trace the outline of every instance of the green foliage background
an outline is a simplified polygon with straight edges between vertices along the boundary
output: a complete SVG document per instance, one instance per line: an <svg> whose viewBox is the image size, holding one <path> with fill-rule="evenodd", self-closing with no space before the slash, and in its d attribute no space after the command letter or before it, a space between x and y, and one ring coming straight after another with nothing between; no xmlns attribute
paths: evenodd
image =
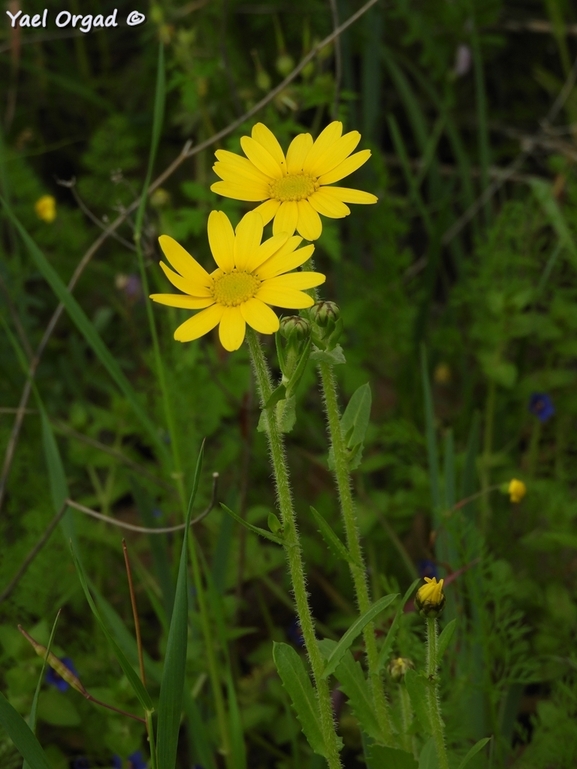
<svg viewBox="0 0 577 769"><path fill-rule="evenodd" d="M216 206L237 222L246 207L211 194L213 149L239 150L239 140L258 119L271 128L285 148L296 132L317 133L335 117L360 132L374 156L346 184L376 193L380 203L356 208L346 220L325 220L314 263L328 278L322 294L341 306L347 366L337 367L345 403L358 386L370 381L374 403L361 466L354 475L373 598L405 587L436 557L441 574L457 572L448 615L460 618L460 633L444 662L443 703L449 743L463 756L474 739L494 734L496 764L528 769L574 767L577 750L575 667L577 511L576 485L577 175L576 9L565 0L437 3L398 0L376 4L253 117L221 141L181 163L148 200L141 240L150 291L167 291L156 237L170 233L204 264L210 264L205 220ZM198 146L250 109L285 77L306 53L361 6L356 0L295 0L291 3L197 2L145 7L146 25L97 31L10 29L8 16L0 22L0 194L65 283L102 230L141 194L150 146L159 40L164 44L167 84L165 115L153 179L172 163L187 140ZM183 346L171 340L182 311L153 308L177 431L170 435L158 380L133 238L134 214L93 254L73 294L124 372L171 458L177 445L181 469L166 460L66 312L46 343L7 477L0 517L0 591L4 590L54 515L38 412L42 403L56 436L74 501L131 524L168 526L182 521L177 474L189 489L202 438L207 444L197 510L210 502L210 472L220 473L218 499L262 527L275 502L246 350L225 354L214 335ZM316 766L271 661L272 641L294 639L290 589L280 549L239 529L223 511L215 508L195 531L212 586L212 619L219 658L237 693L250 767ZM133 712L139 706L86 606L65 538L57 530L0 608L0 688L22 715L29 712L41 662L14 628L20 623L45 644L57 609L63 607L54 651L72 658L84 684L96 697ZM297 424L287 439L312 603L321 636L337 639L351 623L356 611L347 572L320 537L307 510L311 504L341 533L329 470L321 404L311 366L298 392ZM58 302L4 210L0 222L0 446L8 451L26 372ZM55 769L85 756L95 767L146 748L141 725L95 707L75 694L45 687L40 697L38 734ZM144 645L153 661L163 659L180 539L126 533L135 574ZM442 463L442 498L454 502L516 477L527 483L528 496L517 506L495 491L466 506L456 525L446 520L446 559L433 542L430 462L419 356L425 344ZM72 513L86 571L112 611L130 628L132 623L118 528ZM198 615L191 607L186 687L195 700L215 768L222 763ZM422 661L422 629L415 615L406 614L394 653ZM358 727L346 705L340 716L346 766L354 766L361 746ZM178 752L182 767L203 763L189 711ZM527 407L532 393L548 393L556 414L543 424ZM132 5L86 1L74 12L127 15ZM33 204L46 193L57 198L57 219L40 221ZM20 766L11 746L0 733L1 766ZM44 6L31 0L23 11L38 14ZM491 765L482 753L475 766Z"/></svg>

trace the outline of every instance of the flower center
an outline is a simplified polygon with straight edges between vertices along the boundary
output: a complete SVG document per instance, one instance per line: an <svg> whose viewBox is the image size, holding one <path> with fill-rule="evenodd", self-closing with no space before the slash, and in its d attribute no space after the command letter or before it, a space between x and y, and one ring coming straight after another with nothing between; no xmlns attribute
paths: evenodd
<svg viewBox="0 0 577 769"><path fill-rule="evenodd" d="M261 282L252 273L246 272L237 272L235 269L233 272L225 273L214 279L213 288L213 295L217 303L229 307L238 306L252 298L256 295Z"/></svg>
<svg viewBox="0 0 577 769"><path fill-rule="evenodd" d="M319 185L315 177L300 173L302 174L290 174L272 182L270 185L270 197L282 201L297 201L307 198L315 192Z"/></svg>

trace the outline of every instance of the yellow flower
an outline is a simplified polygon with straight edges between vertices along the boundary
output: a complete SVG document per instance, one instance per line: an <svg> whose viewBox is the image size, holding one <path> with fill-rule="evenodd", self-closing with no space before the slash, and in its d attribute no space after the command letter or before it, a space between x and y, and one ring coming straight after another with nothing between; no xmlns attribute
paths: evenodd
<svg viewBox="0 0 577 769"><path fill-rule="evenodd" d="M321 234L322 226L319 214L332 218L343 218L351 212L346 203L372 204L378 201L377 197L367 192L342 187L328 186L346 177L366 162L372 154L367 149L351 155L361 138L356 130L342 136L342 122L334 121L326 127L314 142L310 134L304 133L295 137L289 147L286 157L276 137L264 124L258 123L253 127L251 137L243 136L240 142L246 158L225 150L216 150L217 163L212 167L222 181L212 184L211 190L225 197L246 201L265 201L255 209L261 214L265 226L274 218L273 234L288 232L290 236L296 231L309 241L316 240Z"/></svg>
<svg viewBox="0 0 577 769"><path fill-rule="evenodd" d="M424 579L426 584L422 585L417 592L415 599L415 603L417 608L422 615L428 617L437 617L442 611L445 604L445 596L443 592L443 585L444 581L442 578L438 583L435 577L431 578L425 577Z"/></svg>
<svg viewBox="0 0 577 769"><path fill-rule="evenodd" d="M34 208L37 215L40 219L48 223L53 222L57 215L56 210L56 201L54 197L50 195L44 195L36 201Z"/></svg>
<svg viewBox="0 0 577 769"><path fill-rule="evenodd" d="M407 670L411 669L415 666L410 659L399 657L392 660L389 664L389 673L392 679L396 682L398 682L402 680Z"/></svg>
<svg viewBox="0 0 577 769"><path fill-rule="evenodd" d="M433 378L435 383L442 384L446 384L450 382L452 378L452 373L450 368L448 364L441 362L436 367L434 371Z"/></svg>
<svg viewBox="0 0 577 769"><path fill-rule="evenodd" d="M516 479L512 479L509 484L507 489L512 503L519 503L526 494L526 485L521 481Z"/></svg>
<svg viewBox="0 0 577 769"><path fill-rule="evenodd" d="M299 249L302 238L284 233L275 235L262 243L263 223L260 214L251 211L242 218L235 231L224 212L211 211L208 222L208 236L210 248L218 267L210 274L171 237L164 235L158 239L165 256L176 272L161 262L160 266L172 284L185 294L153 294L150 298L165 305L202 311L187 320L176 329L174 337L177 341L186 342L199 338L219 325L219 337L224 348L229 351L237 350L244 340L246 323L260 333L271 334L279 329L279 319L268 305L293 309L302 309L314 305L314 300L302 290L318 286L325 281L325 276L317 272L290 272L308 260L315 246L309 245Z"/></svg>

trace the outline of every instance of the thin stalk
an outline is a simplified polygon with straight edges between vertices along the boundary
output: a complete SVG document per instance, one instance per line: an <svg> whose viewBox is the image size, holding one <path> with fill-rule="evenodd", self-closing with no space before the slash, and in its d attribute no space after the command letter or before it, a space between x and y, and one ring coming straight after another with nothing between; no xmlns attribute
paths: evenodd
<svg viewBox="0 0 577 769"><path fill-rule="evenodd" d="M490 466L493 442L493 437L494 419L496 400L496 384L494 380L490 380L485 409L484 442L483 450L481 479L482 505L482 512L481 531L485 535L491 512L487 491L488 492L490 485Z"/></svg>
<svg viewBox="0 0 577 769"><path fill-rule="evenodd" d="M437 618L428 617L426 620L427 624L427 674L430 684L427 693L427 704L430 722L436 747L439 769L449 769L448 761L444 737L444 724L442 718L438 694L437 676L438 636Z"/></svg>
<svg viewBox="0 0 577 769"><path fill-rule="evenodd" d="M150 755L150 769L157 769L157 761L153 721L152 719L153 711L147 710L145 712L146 728L148 736Z"/></svg>
<svg viewBox="0 0 577 769"><path fill-rule="evenodd" d="M319 370L328 425L329 436L333 450L334 472L340 500L341 513L344 521L348 549L354 562L350 566L359 610L361 614L369 610L371 604L362 549L359 535L348 467L347 451L340 424L340 416L337 398L336 384L332 366L327 363L319 363ZM363 632L366 649L370 685L377 717L387 743L394 743L393 728L379 670L378 661L379 657L376 640L374 622L366 625Z"/></svg>
<svg viewBox="0 0 577 769"><path fill-rule="evenodd" d="M140 675L142 683L146 688L146 679L144 663L143 650L141 635L139 618L137 609L136 600L129 557L125 538L122 543L126 571L135 628L135 632L138 655Z"/></svg>
<svg viewBox="0 0 577 769"><path fill-rule="evenodd" d="M312 670L319 706L320 724L330 769L338 769L342 766L339 755L339 751L328 681L322 678L324 663L316 639L314 622L308 600L301 547L297 529L288 468L285 455L282 435L279 430L275 413L272 409L265 413L267 417L267 434L283 528L283 543L289 567L298 618ZM254 371L263 410L273 390L269 369L256 333L251 329L247 329L247 337Z"/></svg>
<svg viewBox="0 0 577 769"><path fill-rule="evenodd" d="M199 565L194 531L189 538L189 549L193 575L193 580L198 606L200 622L205 644L205 650L210 680L214 698L218 725L222 744L222 751L228 769L233 769L235 762L231 750L231 745L228 721L222 690L218 664L215 653L214 642L214 637L211 631L206 600Z"/></svg>

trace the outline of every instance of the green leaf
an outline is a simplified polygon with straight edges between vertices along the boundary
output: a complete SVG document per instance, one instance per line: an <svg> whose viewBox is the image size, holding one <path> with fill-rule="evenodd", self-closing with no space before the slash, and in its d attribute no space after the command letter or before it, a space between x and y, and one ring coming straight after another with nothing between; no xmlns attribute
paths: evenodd
<svg viewBox="0 0 577 769"><path fill-rule="evenodd" d="M183 706L183 702L188 634L188 600L187 549L190 524L193 506L197 491L202 464L204 443L198 456L186 518L176 586L173 610L168 634L158 707L157 742L157 754L158 766L164 769L175 769L178 744L178 736Z"/></svg>
<svg viewBox="0 0 577 769"><path fill-rule="evenodd" d="M278 517L273 513L269 512L267 520L268 525L271 532L275 535L282 532L282 525Z"/></svg>
<svg viewBox="0 0 577 769"><path fill-rule="evenodd" d="M463 769L476 754L489 742L491 738L482 738L471 748L456 769Z"/></svg>
<svg viewBox="0 0 577 769"><path fill-rule="evenodd" d="M422 581L418 577L407 590L397 610L394 618L385 638L379 654L378 666L379 673L387 663L392 647L396 637L397 628L405 605L413 593L417 586Z"/></svg>
<svg viewBox="0 0 577 769"><path fill-rule="evenodd" d="M402 685L406 686L411 702L413 709L423 731L429 736L432 732L427 705L427 700L429 693L429 682L425 677L413 670L409 669L405 674Z"/></svg>
<svg viewBox="0 0 577 769"><path fill-rule="evenodd" d="M437 650L437 659L439 663L441 661L447 648L450 643L457 626L457 619L453 619L448 623L439 636Z"/></svg>
<svg viewBox="0 0 577 769"><path fill-rule="evenodd" d="M577 245L568 226L565 218L553 194L551 183L535 178L529 182L532 191L535 197L542 207L548 218L550 223L558 236L560 241L570 254L574 265L577 265Z"/></svg>
<svg viewBox="0 0 577 769"><path fill-rule="evenodd" d="M309 338L300 356L298 363L295 368L286 385L287 396L290 396L296 389L305 371L311 353L312 343L312 339Z"/></svg>
<svg viewBox="0 0 577 769"><path fill-rule="evenodd" d="M380 745L371 745L368 749L369 769L418 769L418 765L412 754L405 751Z"/></svg>
<svg viewBox="0 0 577 769"><path fill-rule="evenodd" d="M42 748L36 737L22 717L7 700L4 695L0 692L0 724L5 730L19 752L33 769L51 769L50 765Z"/></svg>
<svg viewBox="0 0 577 769"><path fill-rule="evenodd" d="M337 365L347 363L341 346L337 345L333 350L320 350L316 348L313 351L310 356L311 360L316 363L327 363L331 365Z"/></svg>
<svg viewBox="0 0 577 769"><path fill-rule="evenodd" d="M278 402L286 397L287 389L285 384L281 384L274 389L267 401L263 409L272 409Z"/></svg>
<svg viewBox="0 0 577 769"><path fill-rule="evenodd" d="M73 702L66 696L60 692L55 690L48 690L41 694L38 706L38 718L47 723L54 726L78 726L81 722L81 718Z"/></svg>
<svg viewBox="0 0 577 769"><path fill-rule="evenodd" d="M354 461L349 461L350 469L355 469L360 463L360 455L367 428L369 423L372 399L370 385L367 383L358 388L353 394L340 420L342 434L346 442L347 448L352 451L361 447L357 452L358 456L351 458L357 460L357 464L353 467Z"/></svg>
<svg viewBox="0 0 577 769"><path fill-rule="evenodd" d="M296 397L292 395L286 399L280 401L277 405L277 416L278 426L281 433L290 433L292 430L296 421Z"/></svg>
<svg viewBox="0 0 577 769"><path fill-rule="evenodd" d="M398 594L390 594L381 598L377 601L352 624L339 641L327 660L322 676L323 678L327 678L337 667L344 654L349 648L358 635L363 631L364 627L393 602L397 598Z"/></svg>
<svg viewBox="0 0 577 769"><path fill-rule="evenodd" d="M80 582L89 605L101 629L108 640L112 647L116 658L132 687L143 708L143 709L152 711L153 707L151 698L134 669L108 629L101 616L90 592L83 567L78 557L73 543L71 543L72 556L74 561Z"/></svg>
<svg viewBox="0 0 577 769"><path fill-rule="evenodd" d="M245 520L228 508L225 504L221 503L221 507L233 518L239 523L249 530L279 545L283 544L281 539L270 532L254 525Z"/></svg>
<svg viewBox="0 0 577 769"><path fill-rule="evenodd" d="M310 510L319 528L319 532L328 546L337 557L355 566L361 566L353 558L346 547L337 536L321 514L316 509L311 506Z"/></svg>
<svg viewBox="0 0 577 769"><path fill-rule="evenodd" d="M434 738L432 736L423 747L420 754L419 760L418 769L439 769L438 759L436 749Z"/></svg>
<svg viewBox="0 0 577 769"><path fill-rule="evenodd" d="M302 660L294 649L285 643L273 642L273 658L284 687L288 693L298 718L301 724L303 732L312 750L316 753L326 758L326 752L320 722L316 697L309 677L306 671Z"/></svg>
<svg viewBox="0 0 577 769"><path fill-rule="evenodd" d="M336 676L341 686L341 690L345 693L348 698L350 706L362 729L366 734L380 742L385 738L374 710L372 697L360 663L354 659L350 651L346 651L342 657L336 671Z"/></svg>
<svg viewBox="0 0 577 769"><path fill-rule="evenodd" d="M74 297L39 248L7 205L5 200L0 197L1 202L9 218L18 231L36 266L50 286L87 342L131 405L135 413L144 427L148 432L159 453L165 460L169 462L169 455L156 427L152 422L140 404L134 390L114 357L104 343L102 339Z"/></svg>

